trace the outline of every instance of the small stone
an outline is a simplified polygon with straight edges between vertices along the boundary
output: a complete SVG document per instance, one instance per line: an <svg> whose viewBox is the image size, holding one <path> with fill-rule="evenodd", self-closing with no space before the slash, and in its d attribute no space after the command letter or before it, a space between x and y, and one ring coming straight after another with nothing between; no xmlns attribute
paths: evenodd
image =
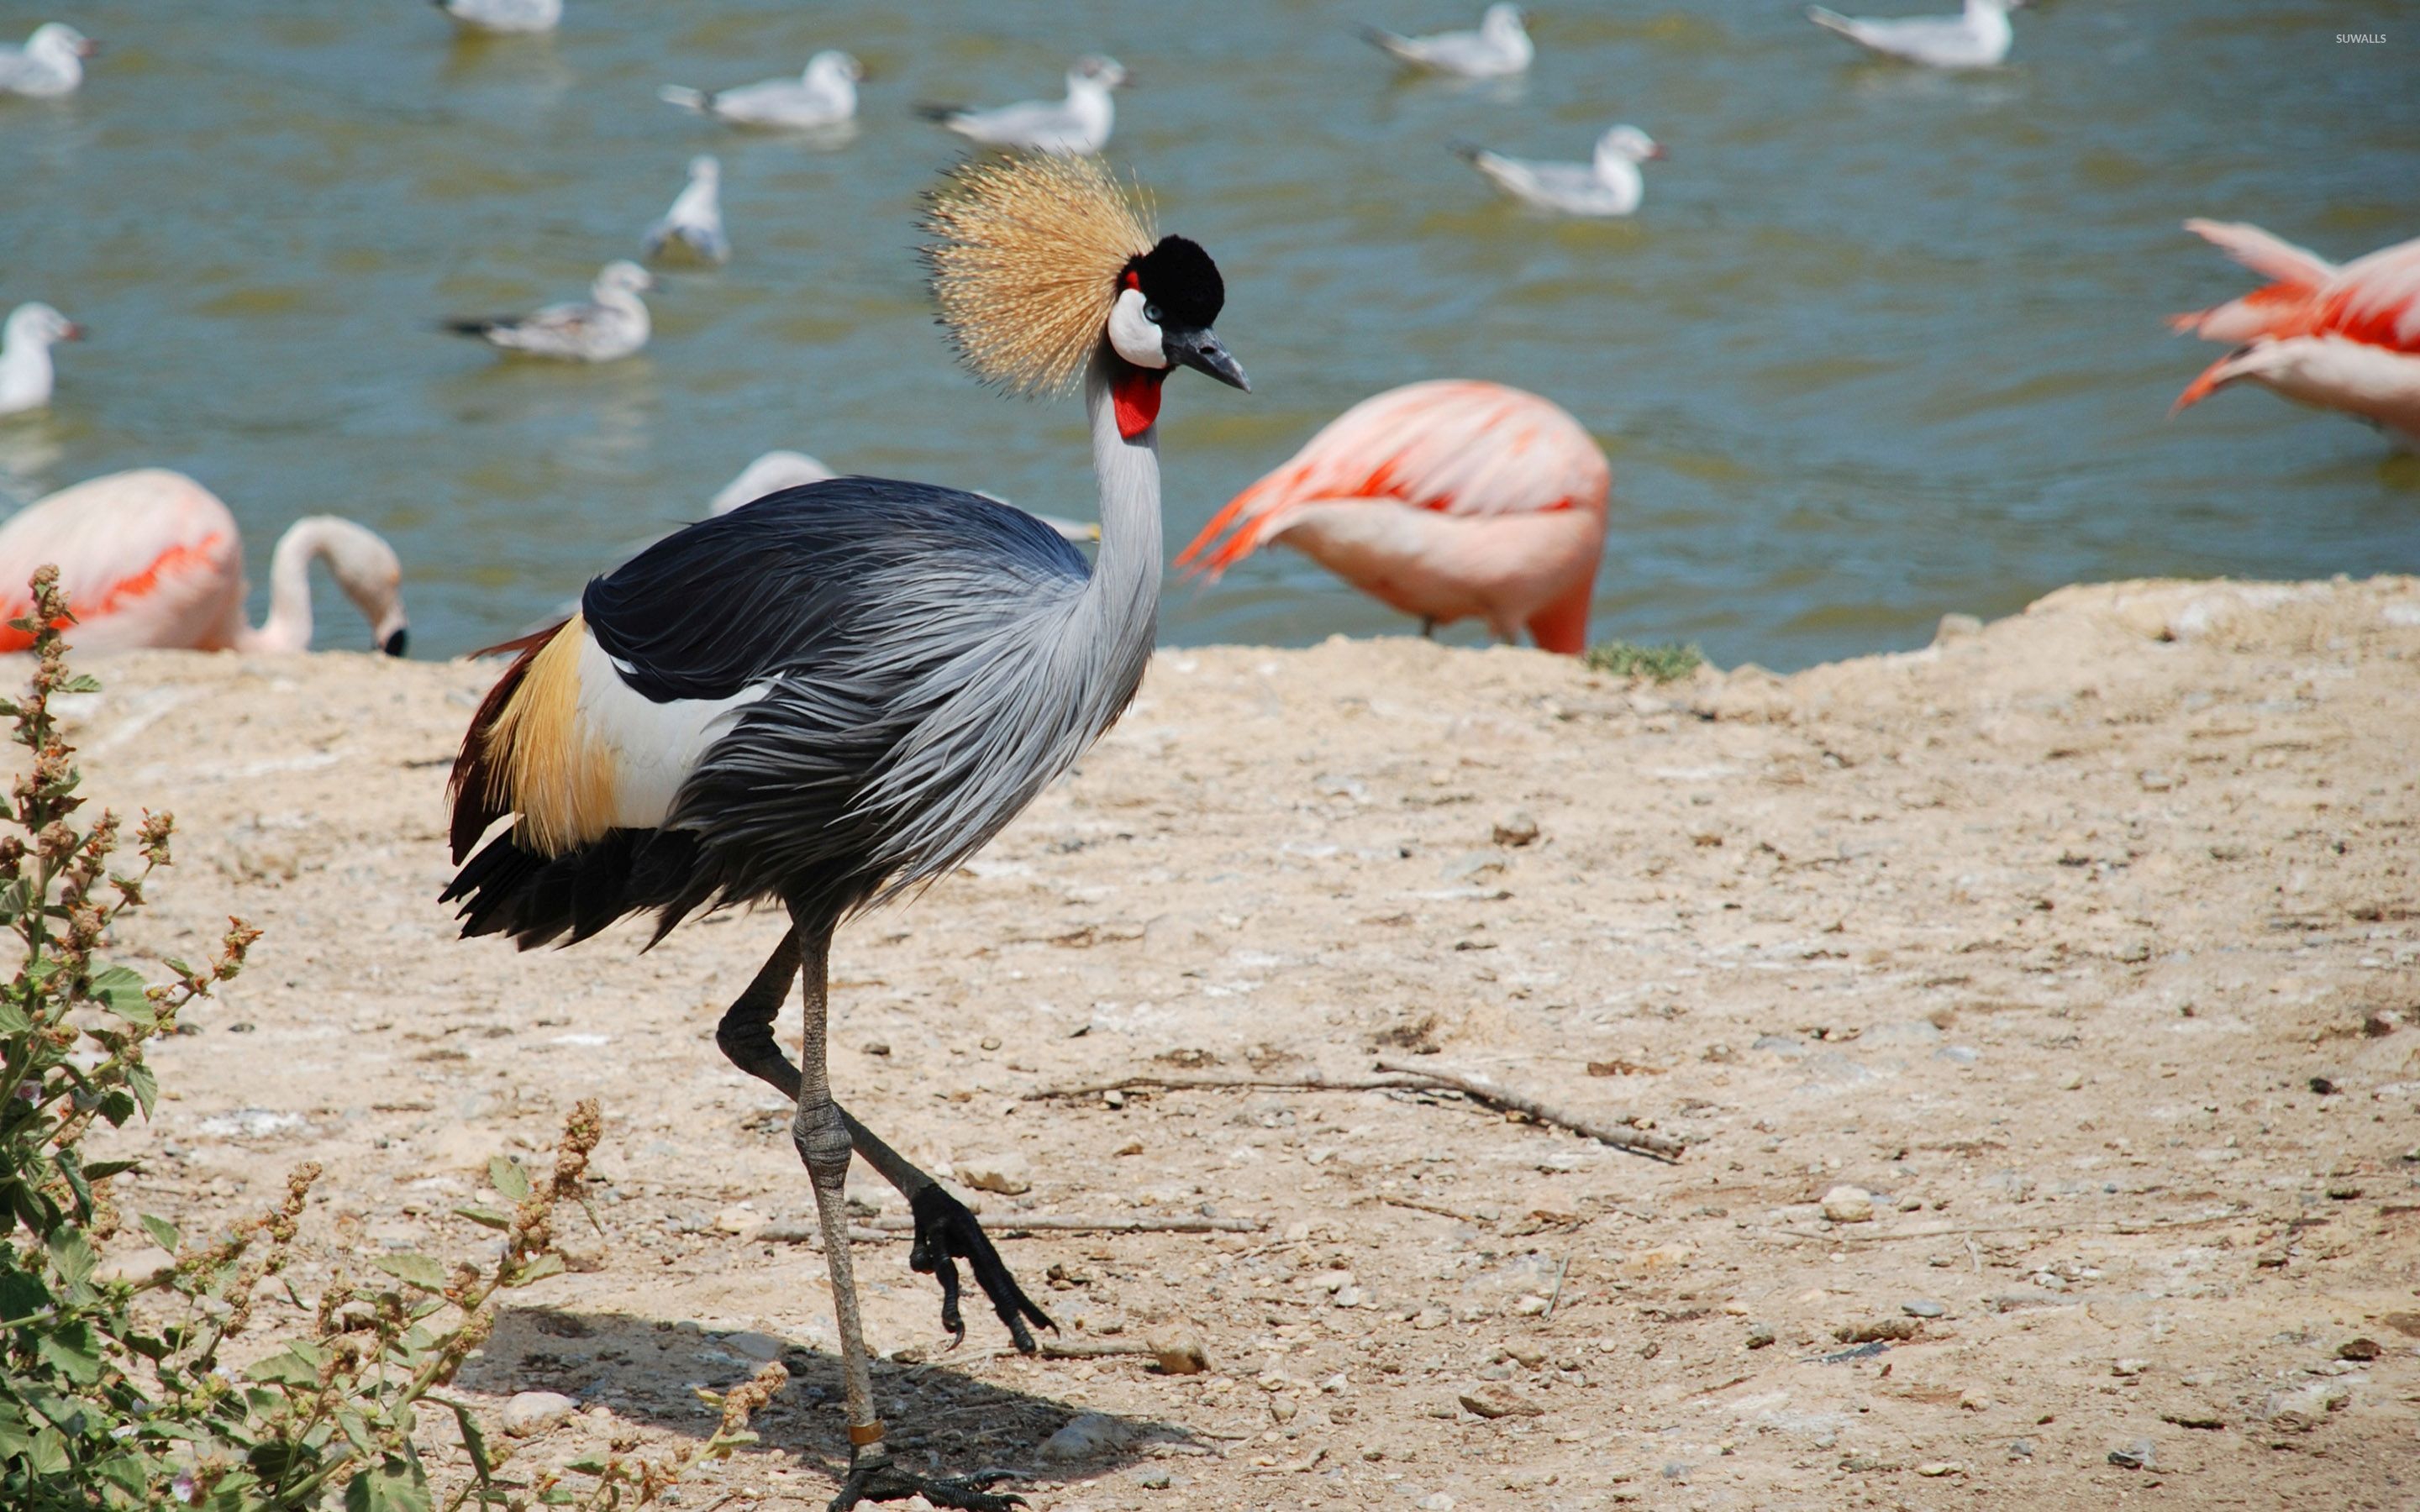
<svg viewBox="0 0 2420 1512"><path fill-rule="evenodd" d="M2363 1188L2357 1181L2342 1179L2330 1180L2325 1187L2325 1196L2332 1200L2346 1201L2357 1199L2363 1195Z"/></svg>
<svg viewBox="0 0 2420 1512"><path fill-rule="evenodd" d="M1001 1048L1002 1042L998 1036L984 1036L979 1042L981 1049L986 1052L995 1052Z"/></svg>
<svg viewBox="0 0 2420 1512"><path fill-rule="evenodd" d="M1550 1304L1546 1298L1532 1293L1521 1295L1513 1304L1512 1311L1520 1316L1534 1317L1544 1314Z"/></svg>
<svg viewBox="0 0 2420 1512"><path fill-rule="evenodd" d="M2081 1072L2071 1072L2060 1080L2058 1087L2060 1090L2073 1091L2082 1089L2085 1085L2085 1080Z"/></svg>
<svg viewBox="0 0 2420 1512"><path fill-rule="evenodd" d="M1169 1489L1172 1483L1172 1473L1165 1467L1150 1467L1140 1472L1135 1478L1137 1486L1141 1489L1156 1490Z"/></svg>
<svg viewBox="0 0 2420 1512"><path fill-rule="evenodd" d="M1920 1476L1936 1478L1962 1473L1963 1466L1954 1461L1929 1461L1915 1466L1915 1473Z"/></svg>
<svg viewBox="0 0 2420 1512"><path fill-rule="evenodd" d="M2266 1399L2262 1415L2273 1427L2288 1431L2310 1431L2331 1412L2341 1410L2350 1400L2350 1388L2339 1381L2308 1384L2293 1390L2272 1392Z"/></svg>
<svg viewBox="0 0 2420 1512"><path fill-rule="evenodd" d="M1359 1285L1348 1284L1338 1288L1334 1294L1332 1301L1333 1305L1342 1308L1352 1308L1361 1306L1367 1299L1367 1294Z"/></svg>
<svg viewBox="0 0 2420 1512"><path fill-rule="evenodd" d="M1450 1493L1439 1491L1423 1496L1416 1504L1420 1512L1451 1512L1458 1503Z"/></svg>
<svg viewBox="0 0 2420 1512"><path fill-rule="evenodd" d="M1450 1316L1443 1309L1432 1306L1420 1309L1410 1319L1411 1326L1419 1330L1432 1330L1445 1326L1451 1321Z"/></svg>
<svg viewBox="0 0 2420 1512"><path fill-rule="evenodd" d="M735 1205L721 1210L714 1217L713 1226L718 1231L745 1237L766 1227L767 1218L743 1205Z"/></svg>
<svg viewBox="0 0 2420 1512"><path fill-rule="evenodd" d="M1535 1368L1544 1363L1547 1356L1547 1350L1533 1342L1524 1341L1507 1345L1502 1351L1506 1357L1528 1368Z"/></svg>
<svg viewBox="0 0 2420 1512"><path fill-rule="evenodd" d="M785 1349L783 1341L768 1334L756 1331L743 1331L724 1336L721 1341L727 1349L744 1357L761 1362L768 1362L781 1358Z"/></svg>
<svg viewBox="0 0 2420 1512"><path fill-rule="evenodd" d="M1537 820L1525 811L1516 811L1494 823L1493 837L1496 843L1510 847L1523 847L1533 843L1540 838L1541 828Z"/></svg>
<svg viewBox="0 0 2420 1512"><path fill-rule="evenodd" d="M1871 1221L1874 1215L1874 1195L1862 1188L1845 1184L1833 1186L1820 1201L1824 1216L1834 1223L1860 1223Z"/></svg>
<svg viewBox="0 0 2420 1512"><path fill-rule="evenodd" d="M573 1398L559 1393L544 1391L529 1391L517 1394L506 1402L502 1414L502 1424L506 1433L514 1437L527 1437L542 1433L567 1421L577 1411L578 1404Z"/></svg>
<svg viewBox="0 0 2420 1512"><path fill-rule="evenodd" d="M2149 1439L2137 1439L2128 1444L2109 1451L2106 1458L2108 1463L2126 1469L2149 1470L2154 1466L2154 1446Z"/></svg>
<svg viewBox="0 0 2420 1512"><path fill-rule="evenodd" d="M1976 1065L1980 1057L1980 1052L1973 1046L1953 1044L1944 1046L1934 1052L1933 1058L1962 1066Z"/></svg>
<svg viewBox="0 0 2420 1512"><path fill-rule="evenodd" d="M866 1042L861 1048L864 1055L875 1057L889 1057L892 1053L891 1047L887 1042L876 1041Z"/></svg>
<svg viewBox="0 0 2420 1512"><path fill-rule="evenodd" d="M1632 1253L1621 1260L1621 1267L1626 1274L1644 1274L1684 1266L1694 1255L1694 1247L1683 1242L1672 1242Z"/></svg>
<svg viewBox="0 0 2420 1512"><path fill-rule="evenodd" d="M2138 1378L2150 1367L2149 1360L2133 1357L2124 1357L2115 1361L2112 1367L2112 1375L2123 1378Z"/></svg>
<svg viewBox="0 0 2420 1512"><path fill-rule="evenodd" d="M1275 1395L1268 1399L1273 1419L1280 1424L1290 1423L1298 1413L1299 1406L1292 1397L1281 1395Z"/></svg>
<svg viewBox="0 0 2420 1512"><path fill-rule="evenodd" d="M1156 1364L1165 1375L1193 1375L1205 1373L1209 1368L1206 1351L1199 1340L1189 1335L1171 1335L1152 1337L1149 1341Z"/></svg>
<svg viewBox="0 0 2420 1512"><path fill-rule="evenodd" d="M561 1257L568 1272L590 1273L605 1270L610 1257L605 1242L600 1239L558 1239L555 1247L556 1253Z"/></svg>
<svg viewBox="0 0 2420 1512"><path fill-rule="evenodd" d="M1022 1155L1012 1151L970 1157L956 1163L957 1177L970 1187L1008 1196L1021 1195L1031 1190L1030 1167Z"/></svg>
<svg viewBox="0 0 2420 1512"><path fill-rule="evenodd" d="M2341 1344L2335 1352L2338 1359L2347 1361L2366 1362L2379 1359L2383 1351L2381 1347L2376 1340L2366 1337L2357 1337Z"/></svg>
<svg viewBox="0 0 2420 1512"><path fill-rule="evenodd" d="M147 1246L108 1257L94 1269L93 1275L97 1281L139 1283L145 1281L161 1271L173 1267L176 1263L174 1256L156 1246Z"/></svg>
<svg viewBox="0 0 2420 1512"><path fill-rule="evenodd" d="M1745 1337L1746 1346L1752 1350L1770 1347L1777 1341L1777 1331L1775 1324L1765 1321L1759 1321L1749 1325Z"/></svg>
<svg viewBox="0 0 2420 1512"><path fill-rule="evenodd" d="M1958 1404L1962 1410L1979 1413L1990 1411L1995 1404L1991 1396L1978 1393L1970 1387L1961 1392Z"/></svg>
<svg viewBox="0 0 2420 1512"><path fill-rule="evenodd" d="M1458 1395L1457 1399L1462 1407L1482 1418L1497 1419L1512 1416L1528 1417L1543 1416L1544 1409L1504 1383L1493 1382Z"/></svg>
<svg viewBox="0 0 2420 1512"><path fill-rule="evenodd" d="M1903 1313L1917 1319L1937 1319L1946 1315L1946 1305L1938 1301L1923 1298L1903 1300L1900 1304Z"/></svg>
<svg viewBox="0 0 2420 1512"><path fill-rule="evenodd" d="M1835 1339L1846 1344L1860 1344L1910 1339L1917 1334L1920 1326L1916 1319L1908 1318L1878 1319L1843 1324L1834 1330Z"/></svg>
<svg viewBox="0 0 2420 1512"><path fill-rule="evenodd" d="M1132 1432L1122 1420L1105 1413L1084 1412L1064 1425L1043 1443L1038 1451L1042 1458L1064 1461L1085 1459L1116 1451L1131 1442Z"/></svg>

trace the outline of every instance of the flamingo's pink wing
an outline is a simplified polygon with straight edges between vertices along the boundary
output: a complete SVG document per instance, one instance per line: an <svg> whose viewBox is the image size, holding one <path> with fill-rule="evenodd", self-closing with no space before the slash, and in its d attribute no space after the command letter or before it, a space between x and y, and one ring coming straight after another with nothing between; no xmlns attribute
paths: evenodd
<svg viewBox="0 0 2420 1512"><path fill-rule="evenodd" d="M1318 432L1292 459L1233 498L1178 556L1177 564L1218 573L1250 552L1293 509L1306 503L1358 501L1466 516L1500 516L1575 508L1603 511L1610 486L1609 463L1592 439L1565 410L1540 396L1493 382L1439 379L1392 390L1359 403Z"/></svg>

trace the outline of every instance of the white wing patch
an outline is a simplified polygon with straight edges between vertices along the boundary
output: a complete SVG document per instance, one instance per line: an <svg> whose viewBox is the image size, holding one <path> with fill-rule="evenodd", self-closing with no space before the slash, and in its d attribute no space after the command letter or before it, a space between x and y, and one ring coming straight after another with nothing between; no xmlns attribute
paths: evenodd
<svg viewBox="0 0 2420 1512"><path fill-rule="evenodd" d="M607 754L614 773L613 825L623 827L659 827L665 822L680 787L706 751L734 724L742 709L766 696L774 686L769 680L722 700L678 700L656 703L631 688L624 680L624 671L583 627L579 664L578 726L582 736Z"/></svg>

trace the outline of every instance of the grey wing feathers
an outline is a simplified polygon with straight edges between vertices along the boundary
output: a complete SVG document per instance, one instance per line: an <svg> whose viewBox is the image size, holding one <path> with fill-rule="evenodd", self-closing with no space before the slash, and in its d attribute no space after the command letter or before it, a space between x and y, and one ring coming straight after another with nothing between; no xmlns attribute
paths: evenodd
<svg viewBox="0 0 2420 1512"><path fill-rule="evenodd" d="M1075 695L1089 682L1063 659L1082 652L1067 625L1089 572L1081 554L1047 526L991 500L923 486L848 477L778 493L683 531L590 587L582 604L589 629L635 690L653 700L723 698L749 687L770 685L706 753L681 790L666 826L694 837L721 903L779 896L798 911L832 918L943 873L989 839L1086 748L1132 693L1131 682L1105 712Z"/></svg>

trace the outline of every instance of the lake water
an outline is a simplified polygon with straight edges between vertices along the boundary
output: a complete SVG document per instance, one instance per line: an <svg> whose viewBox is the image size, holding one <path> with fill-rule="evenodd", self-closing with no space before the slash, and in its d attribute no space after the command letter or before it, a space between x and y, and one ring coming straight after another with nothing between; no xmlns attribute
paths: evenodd
<svg viewBox="0 0 2420 1512"><path fill-rule="evenodd" d="M1250 397L1188 377L1171 385L1163 427L1171 548L1334 413L1374 391L1430 376L1497 378L1556 398L1603 439L1617 477L1596 636L1699 640L1716 660L1781 666L1924 642L1943 611L2003 613L2066 581L2151 574L2306 577L2420 567L2420 466L2357 424L2233 391L2172 422L2166 406L2214 350L2169 334L2160 317L2246 288L2246 276L2178 228L2188 214L2250 220L2340 258L2420 232L2420 13L2391 0L2058 0L2017 13L2012 68L1951 79L1864 63L1787 3L1537 5L1538 66L1524 85L1468 88L1400 81L1350 26L1469 24L1477 0L1252 1L1175 9L1088 0L1034 7L577 0L551 39L459 40L431 9L402 0L68 0L0 10L13 38L57 11L106 46L70 102L0 102L0 305L40 297L89 324L48 419L0 424L0 489L15 500L139 464L188 471L232 503L260 583L276 530L303 512L352 515L396 543L421 654L456 654L517 631L571 595L630 542L687 517L758 451L790 445L842 468L987 489L1036 510L1090 517L1093 493L1078 407L1003 401L959 375L931 320L911 252L918 199L955 144L911 105L1050 95L1074 54L1103 49L1134 68L1111 154L1154 187L1163 224L1208 245L1230 282L1221 332L1255 379ZM667 281L646 354L599 370L500 362L432 322L575 295L660 211L701 150L721 154L734 262ZM1279 550L1210 585L1171 584L1165 640L1304 644L1332 633L1404 633L1405 623ZM1634 222L1557 224L1498 203L1448 147L1467 139L1529 156L1575 158L1618 119L1668 144ZM839 149L727 131L655 100L659 83L725 85L796 69L821 46L847 47L870 66L860 133ZM323 645L366 645L359 618L322 584Z"/></svg>

